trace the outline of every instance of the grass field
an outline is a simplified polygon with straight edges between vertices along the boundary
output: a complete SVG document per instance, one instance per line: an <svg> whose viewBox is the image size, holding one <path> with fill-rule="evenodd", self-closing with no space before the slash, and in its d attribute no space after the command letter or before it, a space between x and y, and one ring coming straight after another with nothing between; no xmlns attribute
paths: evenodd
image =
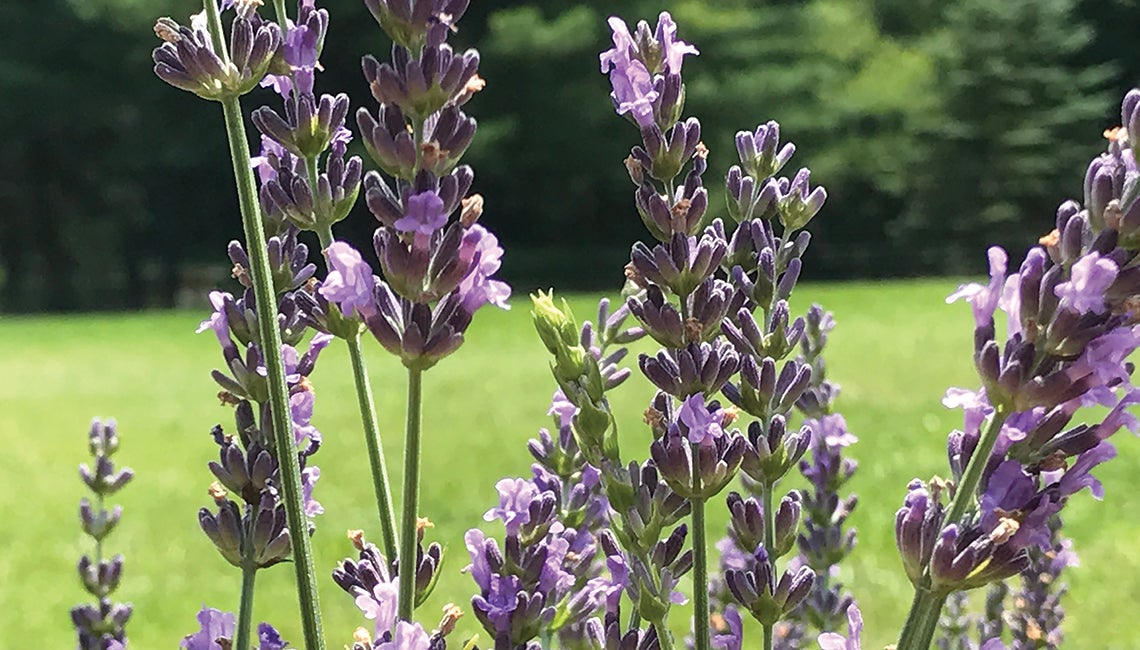
<svg viewBox="0 0 1140 650"><path fill-rule="evenodd" d="M129 632L134 649L171 648L195 626L194 614L203 604L236 610L239 575L216 554L198 528L196 516L212 477L204 464L217 453L208 433L215 422L232 423L207 372L221 360L212 335L192 335L201 313L177 312L59 318L0 318L0 437L6 465L0 508L6 530L0 548L0 647L74 648L67 609L83 597L73 567L86 542L78 527L76 504L83 492L74 467L86 458L86 429L92 415L117 417L123 445L118 458L139 475L117 500L125 506L124 518L108 547L128 558L120 596L136 605ZM944 436L961 418L938 403L947 386L975 386L970 356L971 324L968 307L942 303L954 284L948 280L903 283L807 285L797 292L798 308L816 300L835 312L838 322L827 357L832 378L844 385L839 406L860 442L851 449L861 466L853 485L861 500L852 521L859 530L859 547L843 571L868 620L864 648L878 648L894 640L911 596L894 551L893 520L909 479L946 473ZM423 513L435 522L434 535L450 548L444 576L421 618L433 625L442 604L453 600L467 608L472 582L459 571L467 562L461 536L468 527L484 525L480 516L495 500L494 482L504 475L528 475L526 440L549 421L544 413L553 387L544 353L531 328L527 303L517 300L513 311L480 313L461 351L426 375ZM1120 456L1099 471L1108 492L1102 504L1082 493L1071 503L1066 531L1074 540L1083 565L1069 573L1067 648L1138 648L1140 623L1134 611L1140 596L1140 442L1125 433L1117 438ZM315 423L325 435L317 495L326 507L314 539L317 566L325 573L352 551L343 531L363 527L378 541L371 487L344 345L328 348L312 378L318 394ZM404 383L400 365L373 344L367 350L394 484L398 486ZM256 614L280 627L290 639L300 639L290 567L284 564L260 576ZM621 421L624 454L646 456L646 434L640 420L650 389L637 374L613 400ZM321 595L329 648L341 648L362 620L349 598L324 576ZM578 318L590 316L596 297L582 296L573 301ZM716 537L724 524L723 508L712 508ZM479 627L469 615L458 632L467 637Z"/></svg>

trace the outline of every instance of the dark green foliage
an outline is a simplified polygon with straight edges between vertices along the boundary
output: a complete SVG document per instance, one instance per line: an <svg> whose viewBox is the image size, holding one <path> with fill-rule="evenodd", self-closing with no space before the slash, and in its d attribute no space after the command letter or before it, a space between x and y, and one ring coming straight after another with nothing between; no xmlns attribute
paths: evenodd
<svg viewBox="0 0 1140 650"><path fill-rule="evenodd" d="M710 157L711 216L723 215L721 178L734 159L733 132L776 118L799 150L785 174L807 165L832 197L814 227L808 265L817 276L840 277L981 271L983 246L995 240L1019 250L1050 227L1055 204L1079 195L1084 162L1100 147L1099 132L1116 124L1119 96L1140 78L1140 66L1125 46L1140 36L1134 0L799 0L586 0L477 0L463 19L457 43L481 48L487 88L467 106L481 126L468 158L477 173L474 189L486 197L486 222L507 245L503 274L522 291L553 284L568 287L617 287L630 243L645 237L622 161L639 138L636 128L613 113L596 55L610 44L605 18L615 10L631 24L672 10L683 38L702 50L684 64L689 86L686 114L701 117ZM198 296L229 273L223 246L240 233L231 173L217 107L163 85L151 73L152 25L159 14L184 18L200 7L194 0L44 0L0 3L0 24L11 26L0 46L0 117L7 128L0 142L0 310L110 309L173 303L177 295ZM390 47L359 1L327 2L333 17L317 89L351 94L356 106L373 104L360 74L359 56ZM368 251L374 223L361 204L338 232ZM247 111L276 98L261 90L245 100Z"/></svg>
<svg viewBox="0 0 1140 650"><path fill-rule="evenodd" d="M899 262L922 271L953 273L977 270L986 244L1002 243L1016 260L1031 241L1052 229L1054 209L1065 198L1081 199L1081 181L1086 163L1104 144L1097 139L1106 105L1111 107L1117 94L1104 91L1112 69L1108 66L1079 67L1073 63L1093 39L1092 29L1075 14L1076 0L1021 0L996 3L985 0L961 0L945 10L945 25L930 37L931 49L938 61L942 111L918 136L921 152L902 217L897 223L896 239L909 256Z"/></svg>

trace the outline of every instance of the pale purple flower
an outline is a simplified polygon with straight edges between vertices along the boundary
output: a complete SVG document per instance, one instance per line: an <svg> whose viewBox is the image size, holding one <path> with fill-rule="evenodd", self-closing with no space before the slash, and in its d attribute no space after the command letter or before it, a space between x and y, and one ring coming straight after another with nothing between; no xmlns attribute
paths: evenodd
<svg viewBox="0 0 1140 650"><path fill-rule="evenodd" d="M737 608L732 605L728 605L723 612L723 618L728 627L728 633L713 634L711 641L712 647L716 650L741 650L743 646L743 624L741 616Z"/></svg>
<svg viewBox="0 0 1140 650"><path fill-rule="evenodd" d="M951 387L947 391L942 401L943 405L948 408L962 408L964 412L964 423L963 427L966 432L976 433L984 420L993 412L993 407L989 403L984 390L974 391Z"/></svg>
<svg viewBox="0 0 1140 650"><path fill-rule="evenodd" d="M1103 498L1104 494L1103 486L1100 481L1090 474L1091 470L1098 465L1112 459L1116 456L1116 449L1109 442L1102 442L1091 449L1081 454L1073 465L1066 470L1055 488L1060 492L1061 496L1068 496L1074 494L1087 487L1095 498L1099 500Z"/></svg>
<svg viewBox="0 0 1140 650"><path fill-rule="evenodd" d="M313 498L313 490L317 481L320 476L320 469L315 466L307 466L301 473L301 483L304 508L305 514L309 517L314 517L324 513L323 505Z"/></svg>
<svg viewBox="0 0 1140 650"><path fill-rule="evenodd" d="M1129 327L1119 327L1104 334L1089 342L1079 358L1064 371L1075 381L1092 374L1101 390L1090 391L1089 399L1082 400L1082 405L1089 406L1098 403L1110 406L1117 404L1113 392L1106 387L1118 381L1130 387L1130 375L1125 361L1140 345L1140 325Z"/></svg>
<svg viewBox="0 0 1140 650"><path fill-rule="evenodd" d="M364 262L360 254L347 243L337 241L332 243L325 251L330 271L319 291L326 299L337 304L346 317L358 314L365 318L376 313L374 290L377 281L369 265Z"/></svg>
<svg viewBox="0 0 1140 650"><path fill-rule="evenodd" d="M500 499L498 506L487 511L484 515L484 520L489 522L497 518L503 520L507 535L517 535L521 526L529 522L530 518L529 507L531 502L539 496L538 488L531 482L520 478L504 478L496 483L496 488L499 493Z"/></svg>
<svg viewBox="0 0 1140 650"><path fill-rule="evenodd" d="M232 641L235 631L235 614L205 607L196 615L200 626L200 631L184 637L180 644L180 648L187 650L222 650L222 646L216 640L220 638Z"/></svg>
<svg viewBox="0 0 1140 650"><path fill-rule="evenodd" d="M409 196L406 202L404 216L394 223L396 230L403 232L412 232L423 235L429 235L446 225L448 216L445 210L445 204L441 197L435 192L430 190Z"/></svg>
<svg viewBox="0 0 1140 650"><path fill-rule="evenodd" d="M578 413L578 407L568 400L560 387L555 392L552 398L552 402L547 414L557 416L559 420L559 427L566 427L572 425L574 415Z"/></svg>
<svg viewBox="0 0 1140 650"><path fill-rule="evenodd" d="M611 94L618 115L630 114L639 127L644 128L654 125L653 104L660 94L654 89L652 76L641 61L632 60L623 68L614 67L609 76L613 90Z"/></svg>
<svg viewBox="0 0 1140 650"><path fill-rule="evenodd" d="M841 414L824 415L820 420L806 420L804 425L810 427L817 443L822 442L827 449L832 450L845 447L858 442L858 438L849 432L845 420Z"/></svg>
<svg viewBox="0 0 1140 650"><path fill-rule="evenodd" d="M375 621L375 634L379 636L392 629L396 621L398 594L398 587L396 583L391 581L380 581L373 589L373 593L367 593L360 589L355 598L355 603L367 619Z"/></svg>
<svg viewBox="0 0 1140 650"><path fill-rule="evenodd" d="M668 12L662 12L659 16L655 32L655 39L660 43L662 51L662 57L666 65L666 70L672 74L680 74L683 56L689 54L696 55L700 54L695 46L676 39L677 26Z"/></svg>
<svg viewBox="0 0 1140 650"><path fill-rule="evenodd" d="M1099 314L1106 312L1104 298L1105 292L1115 280L1118 273L1118 265L1110 259L1101 257L1098 253L1092 251L1073 264L1069 281L1061 283L1055 287L1055 293L1062 305L1079 313L1089 312Z"/></svg>
<svg viewBox="0 0 1140 650"><path fill-rule="evenodd" d="M1134 434L1140 434L1140 421L1128 408L1140 402L1140 391L1132 389L1125 393L1097 427L1097 436L1099 440L1104 440L1112 435L1121 428L1126 428Z"/></svg>
<svg viewBox="0 0 1140 650"><path fill-rule="evenodd" d="M697 393L684 401L679 411L678 418L688 428L688 439L691 443L702 444L711 444L714 439L724 435L722 425L723 413L721 409L711 412L706 407L703 394Z"/></svg>
<svg viewBox="0 0 1140 650"><path fill-rule="evenodd" d="M492 571L485 552L486 537L480 529L469 529L465 535L465 544L472 562L463 571L469 572L482 591L490 591Z"/></svg>
<svg viewBox="0 0 1140 650"><path fill-rule="evenodd" d="M601 66L601 73L606 74L613 68L628 66L634 50L634 42L626 24L620 17L612 16L606 21L611 28L614 47L601 53L599 57Z"/></svg>
<svg viewBox="0 0 1140 650"><path fill-rule="evenodd" d="M257 171L261 185L277 178L277 170L271 162L271 156L282 160L288 155L283 146L274 140L263 134L261 138L261 153L257 156L251 157L250 162L251 167Z"/></svg>
<svg viewBox="0 0 1140 650"><path fill-rule="evenodd" d="M195 333L200 333L208 329L212 330L224 352L236 349L231 339L231 333L227 317L224 310L224 306L227 301L232 299L232 295L226 292L211 291L208 295L213 311L209 317L201 322Z"/></svg>
<svg viewBox="0 0 1140 650"><path fill-rule="evenodd" d="M311 424L315 401L315 392L308 390L302 390L290 395L289 399L291 419L294 427L295 444L302 449L308 440L319 437L319 433Z"/></svg>
<svg viewBox="0 0 1140 650"><path fill-rule="evenodd" d="M821 650L861 650L861 644L860 640L863 623L861 612L856 604L852 603L847 609L848 627L848 637L835 633L824 633L819 636L818 640Z"/></svg>
<svg viewBox="0 0 1140 650"><path fill-rule="evenodd" d="M461 282L458 288L464 310L471 314L485 304L491 304L504 309L510 309L508 301L512 289L505 283L490 278L500 268L503 251L494 235L479 224L474 224L467 229L460 247L460 258L473 265L468 274Z"/></svg>
<svg viewBox="0 0 1140 650"><path fill-rule="evenodd" d="M379 645L376 650L429 650L431 643L430 637L420 624L401 620L397 623L392 640Z"/></svg>
<svg viewBox="0 0 1140 650"><path fill-rule="evenodd" d="M1045 265L1048 260L1048 255L1042 247L1034 247L1027 254L1020 267L1019 272L1010 276L1006 279L998 305L1008 315L1008 335L1011 337L1021 332L1021 278L1027 274L1031 276L1039 277L1043 274Z"/></svg>
<svg viewBox="0 0 1140 650"><path fill-rule="evenodd" d="M1007 268L1008 256L1004 250L996 246L988 249L990 276L990 281L988 285L970 283L962 285L946 299L946 303L952 303L961 298L970 303L974 314L976 325L981 327L991 323L1004 287Z"/></svg>
<svg viewBox="0 0 1140 650"><path fill-rule="evenodd" d="M547 558L543 565L539 575L538 585L540 590L547 595L548 601L552 603L555 599L554 595L563 593L575 583L575 576L563 569L563 562L569 549L569 541L563 537L555 537L542 544L547 547Z"/></svg>

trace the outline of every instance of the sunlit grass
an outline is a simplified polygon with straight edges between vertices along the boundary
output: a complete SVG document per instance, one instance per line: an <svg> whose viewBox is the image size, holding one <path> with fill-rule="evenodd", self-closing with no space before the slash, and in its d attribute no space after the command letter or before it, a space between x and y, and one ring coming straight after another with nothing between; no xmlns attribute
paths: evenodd
<svg viewBox="0 0 1140 650"><path fill-rule="evenodd" d="M233 610L238 604L238 573L222 561L197 528L196 509L209 502L205 491L212 478L204 464L217 453L208 431L216 422L230 423L230 410L220 405L208 373L221 360L212 336L191 334L202 314L182 312L64 318L0 319L1 435L8 475L0 502L7 530L0 559L0 647L64 648L74 644L66 610L83 597L73 567L87 540L79 533L76 504L83 492L74 467L86 458L85 434L90 416L115 416L119 421L123 447L117 459L137 470L138 478L116 500L125 506L124 520L107 547L128 557L120 595L137 609L129 627L133 648L170 648L195 627L194 614L203 604ZM864 647L879 648L895 639L911 595L894 550L893 519L909 479L947 473L943 439L961 418L938 403L947 386L974 386L969 309L942 303L951 281L806 285L796 294L798 308L816 300L835 312L838 322L827 353L830 375L844 387L839 406L860 442L851 449L861 467L851 486L861 499L852 521L859 529L859 546L842 574L859 599L868 623ZM502 476L530 474L526 440L548 422L545 412L553 386L544 352L531 328L527 304L517 300L513 311L480 313L461 351L426 374L423 513L437 524L431 534L449 547L445 572L435 595L421 611L426 626L433 626L442 605L453 600L466 608L473 582L459 571L468 562L461 538L466 528L483 524L481 516L495 499L494 482ZM1066 528L1084 562L1066 577L1074 586L1066 605L1073 648L1128 648L1139 627L1131 610L1140 589L1140 556L1134 552L1140 528L1140 493L1133 487L1140 464L1137 442L1124 434L1117 441L1121 456L1098 471L1107 488L1105 503L1079 494L1069 508ZM378 540L372 493L345 346L334 344L325 352L312 379L318 393L316 421L326 441L316 461L323 471L316 495L326 505L314 542L327 635L332 648L341 647L364 620L326 574L351 550L343 531L362 527ZM374 344L366 347L392 478L398 486L405 386L401 367ZM300 639L289 564L262 573L256 613L283 629L287 638ZM644 457L647 434L640 417L651 391L637 373L614 397L626 455ZM572 300L578 318L591 317L596 296L578 296ZM469 636L479 627L471 616L461 620L459 634ZM718 537L726 516L714 505L712 520ZM678 611L677 631L688 628Z"/></svg>

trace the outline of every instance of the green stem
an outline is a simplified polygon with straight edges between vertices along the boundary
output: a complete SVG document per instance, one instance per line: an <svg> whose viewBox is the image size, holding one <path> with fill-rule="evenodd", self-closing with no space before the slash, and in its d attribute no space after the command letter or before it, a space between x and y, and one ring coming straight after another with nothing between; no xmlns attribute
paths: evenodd
<svg viewBox="0 0 1140 650"><path fill-rule="evenodd" d="M277 22L283 33L285 32L287 25L288 17L284 0L273 0L274 8Z"/></svg>
<svg viewBox="0 0 1140 650"><path fill-rule="evenodd" d="M398 560L398 618L411 622L415 604L415 583L417 543L416 531L420 461L422 393L422 369L408 368L408 381L407 416L405 438L402 510L400 537L401 542Z"/></svg>
<svg viewBox="0 0 1140 650"><path fill-rule="evenodd" d="M354 337L346 340L349 350L358 402L369 460L386 558L392 559L397 557L397 541L394 508L391 495L390 482L379 429L377 414L366 366L363 356L359 333ZM317 231L323 249L327 249L334 241L331 227L326 226Z"/></svg>
<svg viewBox="0 0 1140 650"><path fill-rule="evenodd" d="M656 630L659 641L660 650L674 650L672 635L664 621L660 621L653 624L654 629Z"/></svg>
<svg viewBox="0 0 1140 650"><path fill-rule="evenodd" d="M958 484L942 525L960 524L969 510L976 506L976 494L984 470L999 437L1002 426L1009 415L1008 406L998 405L993 415L986 425L978 444ZM898 643L897 650L927 650L930 646L947 594L934 592L922 587L916 587L916 594ZM928 578L924 578L924 583L928 583Z"/></svg>
<svg viewBox="0 0 1140 650"><path fill-rule="evenodd" d="M359 333L356 337L347 341L353 370L364 433L369 459L386 557L397 558L397 541L395 517L390 487L390 483L376 415L376 410L362 352Z"/></svg>
<svg viewBox="0 0 1140 650"><path fill-rule="evenodd" d="M695 498L691 500L693 536L692 543L693 552L694 588L694 633L696 650L708 650L710 646L707 549L705 511L706 498Z"/></svg>
<svg viewBox="0 0 1140 650"><path fill-rule="evenodd" d="M309 650L323 650L324 646L314 565L308 531L308 522L303 509L300 469L294 439L284 367L280 352L282 343L277 321L276 295L273 287L256 185L249 162L250 153L239 99L234 95L221 100L235 178L256 304L260 334L259 339L266 365L274 441L281 478L281 493L291 537L305 646ZM222 27L216 4L211 0L204 0L211 34L219 41Z"/></svg>
<svg viewBox="0 0 1140 650"><path fill-rule="evenodd" d="M257 568L255 562L255 550L252 541L252 530L247 530L247 536L248 540L243 551L242 581L239 610L236 628L236 643L234 648L249 650L253 613L254 591Z"/></svg>
<svg viewBox="0 0 1140 650"><path fill-rule="evenodd" d="M769 554L769 559L772 564L772 578L774 581L776 574L775 562L776 558L772 555L775 545L775 513L773 507L774 484L765 483L762 494L764 525L764 548ZM764 650L773 650L773 635L774 625L763 625L763 640ZM774 585L768 585L767 588L773 589Z"/></svg>

